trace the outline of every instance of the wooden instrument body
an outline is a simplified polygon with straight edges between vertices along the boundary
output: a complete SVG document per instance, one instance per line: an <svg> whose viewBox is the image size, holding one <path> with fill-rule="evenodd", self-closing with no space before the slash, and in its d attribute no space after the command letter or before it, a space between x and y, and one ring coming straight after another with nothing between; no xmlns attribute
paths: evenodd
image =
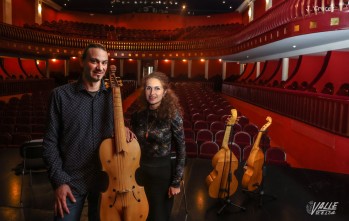
<svg viewBox="0 0 349 221"><path fill-rule="evenodd" d="M118 83L114 75L110 73L110 83L113 88L114 123L114 138L105 139L100 145L99 154L102 169L108 176L108 186L106 190L100 194L100 221L144 221L147 219L149 208L144 188L137 184L135 176L136 171L139 167L140 155L141 155L140 146L137 140L135 139L128 143L126 141L126 133L123 114L120 88L115 86L114 84Z"/></svg>
<svg viewBox="0 0 349 221"><path fill-rule="evenodd" d="M254 143L249 156L244 167L245 171L242 180L241 184L243 188L249 191L253 191L257 189L260 185L262 181L263 177L263 170L264 160L265 162L264 154L262 150L259 146L260 141L263 133L271 124L272 120L269 116L266 118L267 122L260 130Z"/></svg>
<svg viewBox="0 0 349 221"><path fill-rule="evenodd" d="M206 178L205 182L208 187L208 192L210 197L215 198L222 198L233 195L238 187L238 182L234 174L238 166L238 161L236 157L230 149L229 150L228 144L232 125L236 122L237 116L237 111L234 109L232 109L232 116L227 124L222 144L222 148L216 153L212 159L212 165L214 169L210 173ZM229 172L231 172L230 180L229 187L228 185Z"/></svg>
<svg viewBox="0 0 349 221"><path fill-rule="evenodd" d="M109 180L108 188L105 192L101 193L100 204L100 215L100 219L104 221L123 221L146 220L148 213L148 209L146 197L143 187L138 186L135 179L135 170L139 167L140 153L140 148L138 143L135 139L129 143L124 143L123 151L117 154L114 147L115 143L114 139L110 138L103 141L100 147L99 153L102 164L102 170L108 174Z"/></svg>
<svg viewBox="0 0 349 221"><path fill-rule="evenodd" d="M223 198L227 196L227 192L222 189L227 187L228 181L229 172L229 167L232 174L235 172L238 166L238 162L234 154L230 150L225 148L221 148L214 156L212 161L212 165L214 168L206 178L206 183L209 188L208 192L210 197L215 198ZM231 176L232 180L230 182L228 187L229 189L229 196L235 193L237 188L238 184L237 178L235 176ZM230 153L232 157L230 162Z"/></svg>
<svg viewBox="0 0 349 221"><path fill-rule="evenodd" d="M264 155L263 151L259 148L255 148L251 150L249 157L250 156L247 161L245 166L244 167L245 171L243 176L241 185L246 189L250 191L253 191L258 188L262 180L263 171L264 159Z"/></svg>

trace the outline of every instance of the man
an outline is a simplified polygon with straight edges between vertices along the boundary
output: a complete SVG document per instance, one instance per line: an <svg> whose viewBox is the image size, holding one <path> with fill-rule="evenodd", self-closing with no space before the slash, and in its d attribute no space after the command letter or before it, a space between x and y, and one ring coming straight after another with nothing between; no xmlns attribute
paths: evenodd
<svg viewBox="0 0 349 221"><path fill-rule="evenodd" d="M52 93L49 106L47 131L43 140L44 151L43 156L49 170L49 178L55 193L55 220L62 220L75 221L79 220L82 212L84 203L86 198L88 199L88 211L89 221L99 220L98 205L99 190L96 186L98 174L100 170L100 164L98 154L99 146L104 139L112 137L113 133L113 110L111 90L105 87L103 79L106 73L108 66L108 53L103 45L94 43L87 46L83 53L81 63L83 71L78 81L55 88Z"/></svg>

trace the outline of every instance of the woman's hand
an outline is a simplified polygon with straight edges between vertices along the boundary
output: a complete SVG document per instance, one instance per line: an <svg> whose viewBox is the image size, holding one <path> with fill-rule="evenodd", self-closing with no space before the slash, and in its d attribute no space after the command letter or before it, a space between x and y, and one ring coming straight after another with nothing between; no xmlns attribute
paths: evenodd
<svg viewBox="0 0 349 221"><path fill-rule="evenodd" d="M170 187L168 193L169 198L171 198L171 197L176 195L180 193L180 187L175 188L177 187Z"/></svg>
<svg viewBox="0 0 349 221"><path fill-rule="evenodd" d="M135 134L127 127L125 127L126 136L126 140L128 143L132 141L133 139L137 139Z"/></svg>

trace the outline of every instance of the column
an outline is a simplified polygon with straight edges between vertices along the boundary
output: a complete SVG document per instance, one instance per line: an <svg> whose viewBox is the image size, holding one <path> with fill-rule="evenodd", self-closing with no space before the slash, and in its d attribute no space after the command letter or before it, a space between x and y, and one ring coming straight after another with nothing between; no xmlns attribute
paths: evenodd
<svg viewBox="0 0 349 221"><path fill-rule="evenodd" d="M119 71L120 77L123 77L124 75L124 59L120 59L119 62L120 66L120 70Z"/></svg>
<svg viewBox="0 0 349 221"><path fill-rule="evenodd" d="M223 61L222 64L222 80L225 80L226 78L226 66L227 62L225 61Z"/></svg>
<svg viewBox="0 0 349 221"><path fill-rule="evenodd" d="M283 58L282 61L282 76L281 81L286 81L288 79L289 63L289 58Z"/></svg>
<svg viewBox="0 0 349 221"><path fill-rule="evenodd" d="M192 60L188 60L188 79L191 79L191 74L192 64Z"/></svg>
<svg viewBox="0 0 349 221"><path fill-rule="evenodd" d="M245 64L240 64L240 75L244 72Z"/></svg>
<svg viewBox="0 0 349 221"><path fill-rule="evenodd" d="M12 24L12 0L3 0L3 22L9 24L13 25Z"/></svg>
<svg viewBox="0 0 349 221"><path fill-rule="evenodd" d="M141 60L137 60L137 85L141 85L141 75L142 73Z"/></svg>
<svg viewBox="0 0 349 221"><path fill-rule="evenodd" d="M256 65L256 79L260 74L260 62L257 62Z"/></svg>
<svg viewBox="0 0 349 221"><path fill-rule="evenodd" d="M157 58L155 61L154 59L154 68L153 72L154 72L158 71L158 67L159 61ZM149 72L149 74L150 74L150 73Z"/></svg>
<svg viewBox="0 0 349 221"><path fill-rule="evenodd" d="M50 64L48 59L45 60L46 66L45 64L46 68L46 77L49 78L50 78L50 73L49 64Z"/></svg>
<svg viewBox="0 0 349 221"><path fill-rule="evenodd" d="M69 74L69 59L65 59L64 62L64 75L66 78Z"/></svg>
<svg viewBox="0 0 349 221"><path fill-rule="evenodd" d="M205 60L205 79L208 79L208 70L209 64L209 60Z"/></svg>
<svg viewBox="0 0 349 221"><path fill-rule="evenodd" d="M174 70L175 64L175 60L171 60L171 78L174 78Z"/></svg>
<svg viewBox="0 0 349 221"><path fill-rule="evenodd" d="M35 0L35 22L38 24L42 24L42 0Z"/></svg>

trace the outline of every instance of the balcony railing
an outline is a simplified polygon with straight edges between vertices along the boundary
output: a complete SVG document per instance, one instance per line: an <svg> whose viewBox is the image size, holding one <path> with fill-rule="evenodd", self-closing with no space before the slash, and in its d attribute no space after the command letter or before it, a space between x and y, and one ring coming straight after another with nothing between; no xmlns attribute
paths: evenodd
<svg viewBox="0 0 349 221"><path fill-rule="evenodd" d="M252 104L303 122L341 136L349 137L349 101L346 97L322 94L304 91L297 91L284 89L263 87L251 85L229 84L223 84L223 93Z"/></svg>
<svg viewBox="0 0 349 221"><path fill-rule="evenodd" d="M235 53L285 38L310 33L343 29L349 27L348 11L349 7L349 3L342 0L311 0L287 0L272 8L261 17L247 25L238 33L230 36L221 36L206 38L184 40L162 41L118 41L78 37L72 37L28 29L5 24L0 24L0 40L9 44L2 44L0 47L5 49L22 50L36 54L71 56L79 56L78 51L84 48L90 41L97 41L107 46L107 48L116 58L122 54L130 54L145 57L158 57L165 53L167 57L210 57L221 56ZM18 44L15 48L13 44ZM320 25L313 25L316 23Z"/></svg>

